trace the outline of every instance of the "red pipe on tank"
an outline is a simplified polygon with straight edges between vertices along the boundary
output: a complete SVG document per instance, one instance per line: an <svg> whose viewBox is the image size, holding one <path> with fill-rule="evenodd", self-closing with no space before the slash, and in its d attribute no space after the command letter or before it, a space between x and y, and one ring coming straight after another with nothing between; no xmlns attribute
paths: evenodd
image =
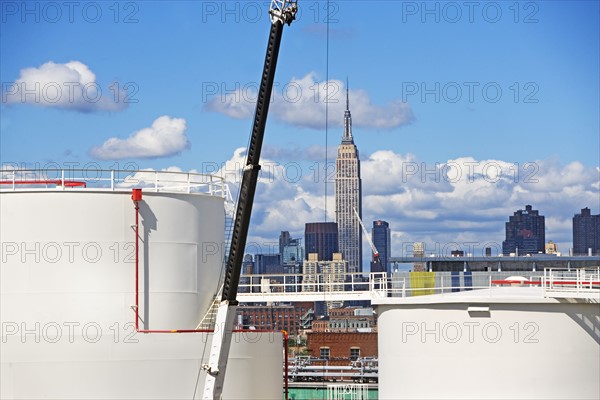
<svg viewBox="0 0 600 400"><path fill-rule="evenodd" d="M132 189L132 195L131 197L134 203L135 207L135 234L136 238L135 243L135 328L139 333L139 203L142 199L142 189Z"/></svg>
<svg viewBox="0 0 600 400"><path fill-rule="evenodd" d="M136 311L135 322L136 330L140 330L138 325L139 323L139 208L138 201L135 201L136 216L135 223L136 244L135 245L135 271L136 275L135 284L135 307Z"/></svg>
<svg viewBox="0 0 600 400"><path fill-rule="evenodd" d="M139 329L139 203L142 199L142 189L132 189L132 195L131 197L135 206L135 264L135 328L137 333L213 333L215 329L194 329L160 330L155 330ZM289 336L287 331L282 330L284 342L285 384L285 400L288 400L288 394L289 390L288 385L288 371L289 367L288 358L288 352ZM241 332L246 332L259 333L274 332L269 330L233 330L232 333Z"/></svg>

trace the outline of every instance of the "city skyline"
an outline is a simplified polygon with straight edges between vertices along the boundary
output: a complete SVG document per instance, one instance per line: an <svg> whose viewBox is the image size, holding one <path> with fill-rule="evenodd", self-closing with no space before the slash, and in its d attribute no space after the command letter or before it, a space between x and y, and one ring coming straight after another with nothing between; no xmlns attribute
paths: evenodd
<svg viewBox="0 0 600 400"><path fill-rule="evenodd" d="M511 215L507 215L508 222L504 221L504 239L499 241L485 241L464 243L464 247L458 242L441 242L428 243L421 241L404 242L401 246L390 253L386 252L385 256L389 257L414 256L417 244L424 258L430 255L451 256L452 251L462 251L465 256L471 256L480 257L489 255L524 256L545 252L547 244L551 243L553 247L557 245L551 237L546 240L545 229L545 216L540 214L540 210L536 210L528 203L524 208L520 208ZM593 243L597 243L600 230L600 214L593 214L593 210L586 207L579 213L575 212L572 219L572 226L573 238L577 234L581 236L586 236L588 241L592 240L593 255L598 253ZM379 219L373 221L370 234L376 247L380 252L385 247L388 251L395 248L392 246L381 246L381 243L387 242L387 237L393 230L386 221ZM330 235L334 234L335 222L319 222L317 223L307 223L305 230L305 241L319 243L324 246L325 241L321 239L308 239L307 228L314 236L317 230L323 235L327 228ZM579 256L587 255L587 246L584 251L571 247L566 249L558 248L558 254L568 256L572 253ZM368 247L364 261L369 263L372 253L367 241L362 245ZM267 244L265 254L276 254ZM584 225L579 227L582 216L586 218ZM305 260L311 252L306 251ZM378 232L374 231L378 227L383 228ZM513 250L516 245L520 249L517 251ZM328 260L332 257L320 257ZM486 250L491 251L491 254L486 254ZM282 232L291 237L287 231ZM330 252L336 252L332 248ZM506 239L510 236L510 241Z"/></svg>
<svg viewBox="0 0 600 400"><path fill-rule="evenodd" d="M306 221L335 221L333 191L335 151L343 125L347 75L353 83L349 90L356 144L360 150L364 224L383 218L391 224L393 251L412 241L432 244L503 242L505 218L529 203L546 216L546 238L555 242L563 254L572 246L572 217L586 206L596 214L600 208L600 94L600 27L598 2L587 1L458 3L423 2L331 2L328 47L325 2L301 1L299 18L283 36L262 156L262 178L257 191L248 241L267 248L283 229L300 238ZM90 2L87 8L52 2L61 12L40 2L7 2L1 3L0 70L3 80L0 126L0 163L9 168L122 169L164 169L222 174L226 177L235 196L244 158L269 25L266 4L254 2ZM363 265L370 261L368 246L363 242ZM381 9L396 23L382 23Z"/></svg>

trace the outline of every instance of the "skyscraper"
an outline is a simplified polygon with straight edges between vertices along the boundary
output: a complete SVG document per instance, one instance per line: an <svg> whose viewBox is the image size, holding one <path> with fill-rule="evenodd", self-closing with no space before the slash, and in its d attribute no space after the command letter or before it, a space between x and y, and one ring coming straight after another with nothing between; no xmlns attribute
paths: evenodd
<svg viewBox="0 0 600 400"><path fill-rule="evenodd" d="M254 258L255 260L255 274L282 274L283 272L282 259L280 254L255 254Z"/></svg>
<svg viewBox="0 0 600 400"><path fill-rule="evenodd" d="M302 263L304 259L304 250L301 244L301 239L291 239L288 244L283 247L282 258L283 264L289 264Z"/></svg>
<svg viewBox="0 0 600 400"><path fill-rule="evenodd" d="M302 292L306 292L323 291L327 292L344 291L345 276L347 271L347 261L343 260L341 253L333 253L331 259L326 261L320 260L316 253L309 253L303 264ZM341 307L344 301L327 301L328 307Z"/></svg>
<svg viewBox="0 0 600 400"><path fill-rule="evenodd" d="M281 231L279 238L279 254L281 254L283 259L284 247L286 246L290 243L292 239L289 232L287 231Z"/></svg>
<svg viewBox="0 0 600 400"><path fill-rule="evenodd" d="M389 259L390 255L391 243L391 233L388 222L380 220L376 220L378 221L373 221L372 236L372 240L374 245L379 253L379 257L381 264L381 271L374 271L372 267L371 272L391 272Z"/></svg>
<svg viewBox="0 0 600 400"><path fill-rule="evenodd" d="M416 258L424 258L425 256L425 244L422 242L414 242L413 245L413 252L412 256ZM424 272L425 270L425 263L423 262L417 262L413 263L413 271L416 272Z"/></svg>
<svg viewBox="0 0 600 400"><path fill-rule="evenodd" d="M338 228L336 222L325 222L321 223L305 223L305 248L306 260L308 260L308 254L313 253L318 254L318 261L331 261L333 253L338 253L339 246L338 243Z"/></svg>
<svg viewBox="0 0 600 400"><path fill-rule="evenodd" d="M591 249L592 255L600 255L600 214L592 215L590 209L586 207L587 208L582 209L580 214L576 214L573 218L573 255L588 255L589 249Z"/></svg>
<svg viewBox="0 0 600 400"><path fill-rule="evenodd" d="M526 209L516 211L513 216L510 216L508 221L505 226L506 238L503 242L503 255L509 255L513 253L516 255L522 255L544 253L545 249L545 218L539 214L538 210L533 210L531 205L526 205Z"/></svg>
<svg viewBox="0 0 600 400"><path fill-rule="evenodd" d="M344 117L344 129L342 141L338 148L338 153L336 161L336 172L334 189L336 206L336 221L338 226L339 244L339 250L343 256L344 260L348 261L348 272L362 272L362 231L354 209L362 219L362 195L359 154L352 135L352 121L349 106L349 97L347 88L347 102Z"/></svg>

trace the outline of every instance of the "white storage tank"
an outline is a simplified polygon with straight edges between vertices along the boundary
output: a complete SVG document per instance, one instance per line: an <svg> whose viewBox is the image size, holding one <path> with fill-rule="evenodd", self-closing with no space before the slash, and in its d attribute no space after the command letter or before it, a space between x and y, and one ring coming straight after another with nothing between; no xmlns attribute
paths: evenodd
<svg viewBox="0 0 600 400"><path fill-rule="evenodd" d="M586 297L570 298L545 296L542 287L500 287L460 292L401 298L377 298L379 363L379 399L429 399L434 398L457 399L563 399L567 398L588 399L600 399L600 387L598 379L600 375L600 291L591 289Z"/></svg>
<svg viewBox="0 0 600 400"><path fill-rule="evenodd" d="M5 179L0 196L0 233L2 248L0 276L0 312L2 325L0 398L41 398L68 399L105 398L173 399L200 397L204 374L200 370L207 357L212 335L200 333L136 333L136 264L138 268L139 329L152 331L195 330L208 310L216 294L223 265L226 188L218 178L161 172L142 189L136 234L136 207L127 181L105 183L104 187L75 180L46 180L44 185L25 180ZM282 334L252 334L240 333L232 346L224 398L281 398ZM231 379L237 381L258 365L275 384L256 383L242 388L227 383ZM209 178L206 184L198 182Z"/></svg>

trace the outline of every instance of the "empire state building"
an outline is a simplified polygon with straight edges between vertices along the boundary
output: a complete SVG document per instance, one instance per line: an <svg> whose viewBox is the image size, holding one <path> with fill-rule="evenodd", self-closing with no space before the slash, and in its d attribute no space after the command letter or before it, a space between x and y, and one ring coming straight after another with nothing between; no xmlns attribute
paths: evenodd
<svg viewBox="0 0 600 400"><path fill-rule="evenodd" d="M362 231L356 213L362 218L362 191L360 173L360 163L358 151L352 136L352 121L349 106L349 97L347 88L347 102L344 117L344 130L341 143L338 148L335 182L336 221L338 226L339 250L348 264L348 272L362 272Z"/></svg>

